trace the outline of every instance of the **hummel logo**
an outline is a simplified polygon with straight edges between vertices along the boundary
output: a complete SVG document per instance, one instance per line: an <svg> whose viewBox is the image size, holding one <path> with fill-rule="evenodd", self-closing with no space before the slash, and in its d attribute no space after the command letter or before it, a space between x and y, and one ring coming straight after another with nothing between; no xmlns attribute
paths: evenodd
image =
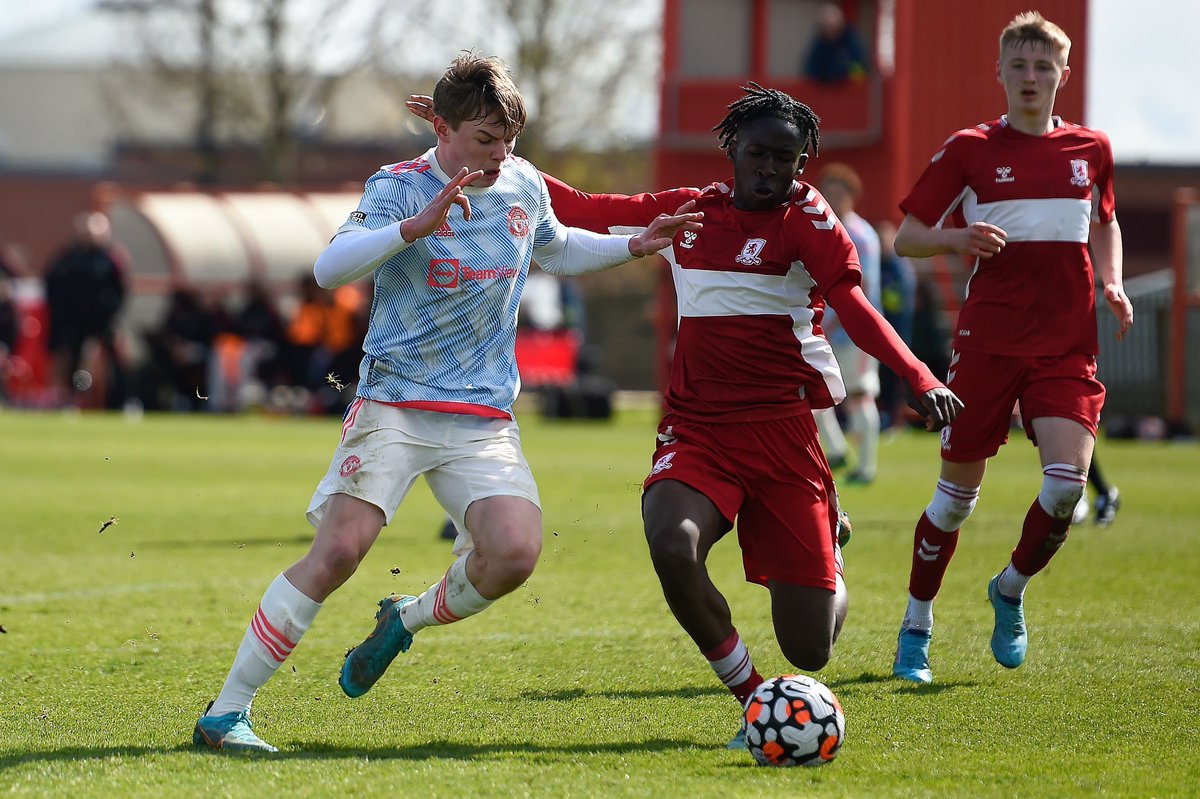
<svg viewBox="0 0 1200 799"><path fill-rule="evenodd" d="M698 236L698 232L694 231L684 231L682 243L680 243L680 247L686 249L692 249Z"/></svg>
<svg viewBox="0 0 1200 799"><path fill-rule="evenodd" d="M1010 166L1002 166L995 169L997 176L995 180L996 183L1004 183L1015 182L1015 178L1011 174L1014 169Z"/></svg>
<svg viewBox="0 0 1200 799"><path fill-rule="evenodd" d="M676 453L674 452L669 452L660 457L655 463L651 471L651 475L657 474L663 471L673 468L673 464L671 463Z"/></svg>
<svg viewBox="0 0 1200 799"><path fill-rule="evenodd" d="M916 553L919 558L927 562L936 560L940 554L941 545L932 545L924 538L922 538Z"/></svg>

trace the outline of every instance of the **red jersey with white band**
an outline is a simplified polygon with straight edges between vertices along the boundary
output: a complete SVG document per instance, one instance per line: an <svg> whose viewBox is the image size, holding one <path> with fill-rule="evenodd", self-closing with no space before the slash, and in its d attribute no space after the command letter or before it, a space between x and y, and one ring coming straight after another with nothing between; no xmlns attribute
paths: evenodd
<svg viewBox="0 0 1200 799"><path fill-rule="evenodd" d="M1106 134L1053 117L1054 130L1040 137L1017 131L1002 118L953 134L929 165L899 207L932 228L959 211L966 223L988 222L1007 232L1005 248L991 258L976 260L954 336L954 349L1005 355L1053 356L1069 353L1098 353L1093 274L1087 246L1091 222L1109 223L1115 218L1112 148Z"/></svg>
<svg viewBox="0 0 1200 799"><path fill-rule="evenodd" d="M848 235L814 187L796 182L792 202L765 211L744 211L734 208L730 184L715 184L703 189L686 188L631 196L582 193L545 175L557 219L566 224L603 232L626 233L645 228L658 214L673 213L687 200L696 200L696 211L704 212L703 230L677 235L673 246L661 252L671 264L678 301L679 328L665 402L669 411L683 417L713 421L754 421L782 418L834 405L846 396L838 365L819 326L825 303L821 295L838 282L862 283L857 254Z"/></svg>

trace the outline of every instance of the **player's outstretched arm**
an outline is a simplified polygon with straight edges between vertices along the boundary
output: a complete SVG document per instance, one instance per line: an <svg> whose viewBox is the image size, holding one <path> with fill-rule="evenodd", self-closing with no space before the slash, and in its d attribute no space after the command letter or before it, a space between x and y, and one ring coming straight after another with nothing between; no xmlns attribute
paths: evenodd
<svg viewBox="0 0 1200 799"><path fill-rule="evenodd" d="M467 167L462 167L456 176L416 215L400 222L401 234L405 241L410 243L433 233L447 220L451 207L457 204L462 208L464 219L468 220L472 217L469 200L462 189L480 179L484 174L481 169L471 173Z"/></svg>
<svg viewBox="0 0 1200 799"><path fill-rule="evenodd" d="M915 356L888 322L870 303L860 286L844 280L830 288L825 298L837 312L840 321L856 346L880 360L905 380L911 394L908 404L925 418L927 430L937 430L951 423L964 406L958 397L935 377L925 364Z"/></svg>
<svg viewBox="0 0 1200 799"><path fill-rule="evenodd" d="M675 236L682 231L696 231L702 228L703 212L694 212L696 201L690 200L677 209L676 214L659 214L644 231L630 238L628 246L630 254L637 258L652 255L670 246Z"/></svg>
<svg viewBox="0 0 1200 799"><path fill-rule="evenodd" d="M470 219L470 204L462 189L483 175L482 171L470 172L464 167L420 212L412 217L374 229L348 223L341 228L314 263L314 275L319 285L328 289L336 288L366 276L417 239L432 234L445 221L452 206L456 204L462 207L465 218Z"/></svg>
<svg viewBox="0 0 1200 799"><path fill-rule="evenodd" d="M941 429L950 424L962 409L964 405L951 390L944 386L932 389L919 396L913 395L910 385L906 384L906 403L925 420L926 429L932 431Z"/></svg>
<svg viewBox="0 0 1200 799"><path fill-rule="evenodd" d="M1123 252L1121 232L1117 222L1114 218L1110 223L1092 223L1090 234L1090 242L1095 260L1095 269L1111 312L1118 321L1117 340L1122 339L1133 325L1133 307L1123 288Z"/></svg>
<svg viewBox="0 0 1200 799"><path fill-rule="evenodd" d="M989 223L975 222L963 228L932 228L910 213L903 221L897 232L894 247L898 255L912 257L928 257L939 254L956 253L972 257L989 258L1000 252L1004 246L1007 234L1003 229Z"/></svg>
<svg viewBox="0 0 1200 799"><path fill-rule="evenodd" d="M660 214L644 231L634 236L600 234L583 228L561 226L559 235L546 245L535 250L534 256L543 270L551 274L583 274L610 268L635 258L653 254L670 245L675 235L682 230L699 230L703 213L690 211L694 204L690 201L681 206L677 214Z"/></svg>

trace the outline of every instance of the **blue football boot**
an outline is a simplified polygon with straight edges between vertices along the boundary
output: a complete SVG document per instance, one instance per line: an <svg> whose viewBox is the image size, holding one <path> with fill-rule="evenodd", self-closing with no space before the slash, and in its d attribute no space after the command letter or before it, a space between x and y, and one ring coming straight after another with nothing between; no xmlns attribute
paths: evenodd
<svg viewBox="0 0 1200 799"><path fill-rule="evenodd" d="M193 734L193 744L197 747L208 747L215 750L231 752L258 753L276 753L278 749L262 740L253 732L247 710L215 716L204 715L197 721ZM212 708L211 701L205 712Z"/></svg>
<svg viewBox="0 0 1200 799"><path fill-rule="evenodd" d="M893 676L920 684L929 684L933 681L929 663L929 646L932 632L915 629L901 629L898 638L898 644L893 669Z"/></svg>
<svg viewBox="0 0 1200 799"><path fill-rule="evenodd" d="M379 602L380 609L376 615L377 625L365 641L348 653L340 672L339 684L346 695L352 698L362 696L379 680L397 655L408 650L412 642L413 636L404 625L400 615L400 608L416 600L416 596L402 595L392 595Z"/></svg>
<svg viewBox="0 0 1200 799"><path fill-rule="evenodd" d="M995 575L988 584L988 597L995 613L995 623L991 641L991 649L996 661L1005 667L1011 669L1019 667L1025 659L1028 641L1024 617L1022 599L1003 596L998 589L1000 575Z"/></svg>

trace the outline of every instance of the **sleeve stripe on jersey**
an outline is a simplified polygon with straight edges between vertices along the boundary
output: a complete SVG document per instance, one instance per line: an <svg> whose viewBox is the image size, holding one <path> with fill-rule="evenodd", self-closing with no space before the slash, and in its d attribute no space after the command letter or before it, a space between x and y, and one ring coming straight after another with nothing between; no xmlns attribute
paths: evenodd
<svg viewBox="0 0 1200 799"><path fill-rule="evenodd" d="M806 213L814 216L818 215L822 217L822 221L810 220L814 227L821 230L832 230L837 221L828 216L828 207L823 199L813 204L803 206L802 210ZM812 203L818 196L815 191L811 189L804 199L808 203Z"/></svg>

